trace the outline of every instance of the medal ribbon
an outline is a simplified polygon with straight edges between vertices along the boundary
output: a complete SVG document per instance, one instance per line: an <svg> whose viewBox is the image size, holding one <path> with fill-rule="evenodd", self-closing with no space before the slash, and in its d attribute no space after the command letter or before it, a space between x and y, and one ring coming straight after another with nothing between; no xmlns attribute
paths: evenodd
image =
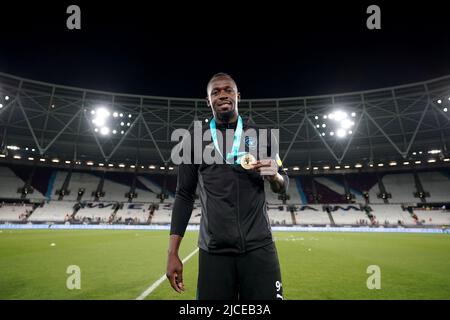
<svg viewBox="0 0 450 320"><path fill-rule="evenodd" d="M246 154L246 152L239 152L240 142L243 130L243 122L241 116L238 116L237 126L234 135L232 148L231 152L227 154L225 161L228 163L228 159L236 157L239 157L237 158L235 163L239 163L240 159L240 157ZM216 123L214 118L213 117L210 121L210 125L211 135L214 145L215 148L223 158L223 156L221 152L220 151L219 146L217 140Z"/></svg>

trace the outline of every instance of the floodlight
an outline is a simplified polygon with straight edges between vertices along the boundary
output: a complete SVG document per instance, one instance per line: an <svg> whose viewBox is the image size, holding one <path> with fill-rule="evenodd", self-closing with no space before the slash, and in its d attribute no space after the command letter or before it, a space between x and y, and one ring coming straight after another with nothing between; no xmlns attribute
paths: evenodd
<svg viewBox="0 0 450 320"><path fill-rule="evenodd" d="M340 124L342 128L347 129L349 129L352 125L352 121L351 121L348 119L344 119Z"/></svg>
<svg viewBox="0 0 450 320"><path fill-rule="evenodd" d="M108 127L103 127L100 129L100 133L103 135L105 135L109 134L110 130Z"/></svg>
<svg viewBox="0 0 450 320"><path fill-rule="evenodd" d="M346 136L346 131L344 129L340 128L341 129L338 129L336 133L338 137L339 137L341 138Z"/></svg>
<svg viewBox="0 0 450 320"><path fill-rule="evenodd" d="M334 113L334 120L339 122L340 121L341 121L347 118L347 113L339 110Z"/></svg>

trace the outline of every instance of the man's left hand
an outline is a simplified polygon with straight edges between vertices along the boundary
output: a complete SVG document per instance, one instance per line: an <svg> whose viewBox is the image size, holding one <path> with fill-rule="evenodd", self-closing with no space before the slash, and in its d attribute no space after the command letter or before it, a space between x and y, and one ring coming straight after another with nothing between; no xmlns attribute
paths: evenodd
<svg viewBox="0 0 450 320"><path fill-rule="evenodd" d="M259 172L261 176L270 182L275 180L277 179L278 171L278 166L275 160L271 159L266 159L262 160L258 160L253 166L253 170L255 170Z"/></svg>

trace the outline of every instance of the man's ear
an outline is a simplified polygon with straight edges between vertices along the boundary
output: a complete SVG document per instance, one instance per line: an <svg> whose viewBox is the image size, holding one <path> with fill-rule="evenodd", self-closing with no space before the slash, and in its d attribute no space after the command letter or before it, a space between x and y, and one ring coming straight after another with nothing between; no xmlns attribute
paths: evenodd
<svg viewBox="0 0 450 320"><path fill-rule="evenodd" d="M209 97L206 97L205 99L208 107L212 106L210 104Z"/></svg>
<svg viewBox="0 0 450 320"><path fill-rule="evenodd" d="M241 99L240 92L237 93L238 102L240 102Z"/></svg>

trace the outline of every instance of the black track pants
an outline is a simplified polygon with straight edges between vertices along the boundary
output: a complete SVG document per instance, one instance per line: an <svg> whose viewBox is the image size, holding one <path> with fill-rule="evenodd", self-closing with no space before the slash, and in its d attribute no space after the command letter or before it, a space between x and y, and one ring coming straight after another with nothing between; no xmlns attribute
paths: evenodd
<svg viewBox="0 0 450 320"><path fill-rule="evenodd" d="M199 251L199 270L197 292L197 299L202 300L270 300L283 299L283 294L281 280L281 275L277 252L275 245L276 244L272 243L268 245L242 254L217 254L209 253L201 249Z"/></svg>

